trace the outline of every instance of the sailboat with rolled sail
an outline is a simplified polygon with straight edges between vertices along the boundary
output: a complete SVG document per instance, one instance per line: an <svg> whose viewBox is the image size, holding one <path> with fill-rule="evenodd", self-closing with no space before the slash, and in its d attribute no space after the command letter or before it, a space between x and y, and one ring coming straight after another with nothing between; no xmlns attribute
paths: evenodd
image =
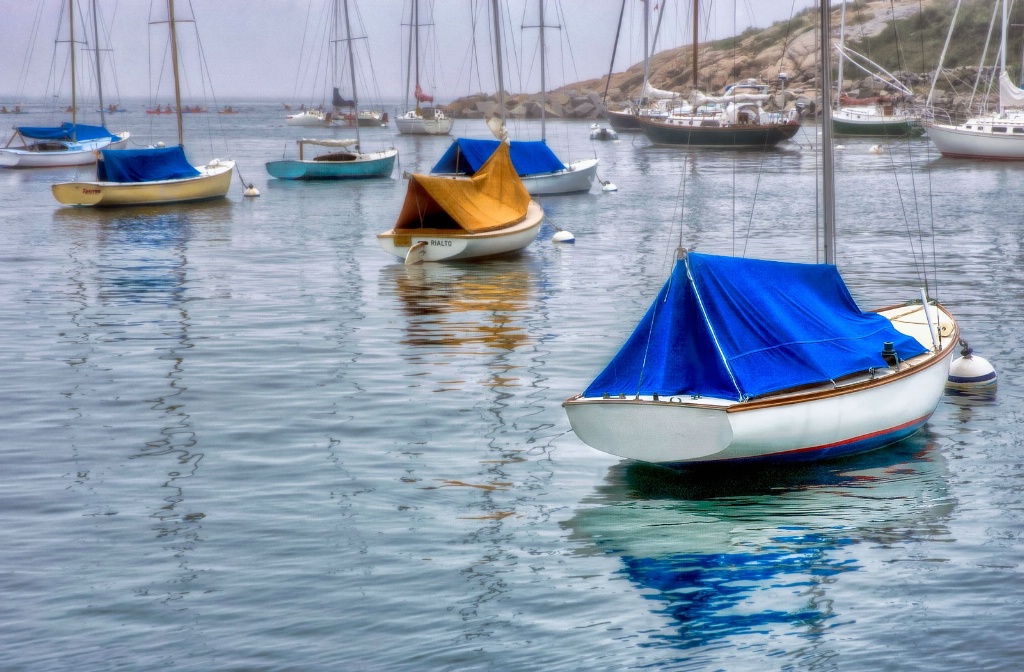
<svg viewBox="0 0 1024 672"><path fill-rule="evenodd" d="M583 159L566 164L551 150L546 141L545 90L546 82L545 75L544 34L545 30L544 1L539 0L541 67L541 141L510 141L510 157L514 167L530 195L551 195L589 192L595 181L599 158ZM499 116L488 120L488 126L498 140L457 138L431 170L431 174L472 175L479 171L501 142L507 141L506 116L503 68L501 54L501 15L497 0L492 0L498 90Z"/></svg>
<svg viewBox="0 0 1024 672"><path fill-rule="evenodd" d="M944 157L1007 160L1024 160L1024 90L1014 85L1008 75L1006 65L1008 17L1009 8L1006 0L1001 2L1002 20L999 72L999 100L997 112L970 117L963 123L941 122L935 112L931 110L932 117L922 123L927 134ZM935 73L936 80L942 68L942 57ZM951 24L947 44L952 34L955 26ZM933 79L932 92L936 85ZM932 102L930 93L928 103Z"/></svg>
<svg viewBox="0 0 1024 672"><path fill-rule="evenodd" d="M235 165L234 161L214 159L203 165L192 165L186 158L183 143L183 126L180 90L178 47L174 6L174 0L167 0L170 53L173 72L175 104L177 119L178 145L171 147L152 147L129 150L101 150L96 169L96 180L61 183L52 185L52 192L60 203L73 206L98 207L165 204L188 202L224 197L227 193Z"/></svg>
<svg viewBox="0 0 1024 672"><path fill-rule="evenodd" d="M387 177L391 175L398 153L395 147L369 152L362 152L359 124L355 124L355 138L335 139L298 139L299 159L283 159L266 163L267 172L275 178L298 180L333 180ZM339 10L338 2L334 2L334 13L332 30L336 30L338 21L343 17L346 29L344 40L347 44L353 98L350 104L357 113L359 108L356 87L354 52L348 0L345 0L343 14ZM305 146L324 147L333 150L309 159L305 158L304 151ZM336 99L341 97L336 87L334 94Z"/></svg>
<svg viewBox="0 0 1024 672"><path fill-rule="evenodd" d="M130 132L111 133L106 127L102 88L102 68L100 60L98 19L96 4L95 0L91 4L96 58L96 73L100 115L100 126L81 124L77 122L77 71L74 2L68 2L71 86L71 122L65 122L58 126L29 127L16 125L15 131L5 147L0 148L0 167L19 168L74 166L93 164L96 160L96 151L105 148L116 149L124 147L130 138ZM19 146L13 144L16 139L21 141Z"/></svg>
<svg viewBox="0 0 1024 672"><path fill-rule="evenodd" d="M803 264L712 255L681 250L669 279L621 350L584 391L563 402L571 426L579 438L596 449L621 457L675 466L710 463L806 461L833 458L872 450L906 438L925 425L942 396L960 332L951 312L921 292L921 299L867 313L860 310L834 264L836 239L831 107L823 105L822 182L825 264ZM821 47L823 91L830 91L827 36ZM830 35L829 3L823 2L820 36Z"/></svg>
<svg viewBox="0 0 1024 672"><path fill-rule="evenodd" d="M433 96L423 90L420 80L420 59L421 55L420 30L423 25L420 21L420 0L412 0L410 22L410 54L414 63L415 87L413 94L416 104L414 108L397 117L395 122L400 134L417 135L449 135L454 121L439 107L435 106Z"/></svg>
<svg viewBox="0 0 1024 672"><path fill-rule="evenodd" d="M657 40L658 30L655 31L654 39L650 40L650 0L641 0L643 7L643 50L643 82L639 96L624 108L615 110L605 108L602 113L615 132L641 132L641 127L638 120L639 116L663 118L668 115L669 106L681 101L682 96L675 92L654 88L650 83L650 54L654 50ZM620 29L625 8L624 0L619 22ZM664 14L664 6L662 6L658 24L659 30L661 18ZM614 49L613 51L612 67L614 67Z"/></svg>
<svg viewBox="0 0 1024 672"><path fill-rule="evenodd" d="M693 12L693 39L692 80L694 87L692 105L686 110L678 111L661 118L639 116L637 120L645 136L655 145L732 148L759 148L772 147L795 136L801 126L795 111L785 114L765 110L762 104L770 98L767 85L754 81L744 81L731 85L719 96L707 95L696 89L698 78L698 42L699 0L692 0Z"/></svg>

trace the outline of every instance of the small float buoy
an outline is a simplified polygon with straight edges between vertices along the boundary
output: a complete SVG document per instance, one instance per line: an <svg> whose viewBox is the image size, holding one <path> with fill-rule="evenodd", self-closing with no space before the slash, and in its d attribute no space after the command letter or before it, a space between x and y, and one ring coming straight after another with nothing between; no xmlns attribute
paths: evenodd
<svg viewBox="0 0 1024 672"><path fill-rule="evenodd" d="M613 192L617 191L617 186L609 181L601 181L602 187L602 192L606 193Z"/></svg>
<svg viewBox="0 0 1024 672"><path fill-rule="evenodd" d="M245 197L256 197L260 196L259 190L254 187L254 185L249 183L243 193Z"/></svg>
<svg viewBox="0 0 1024 672"><path fill-rule="evenodd" d="M947 386L955 389L968 390L994 387L997 383L997 377L994 368L988 361L981 357L973 354L973 350L966 341L961 340L962 347L961 356L951 361L947 382Z"/></svg>
<svg viewBox="0 0 1024 672"><path fill-rule="evenodd" d="M552 237L552 242L559 243L566 243L573 244L575 243L575 239L574 235L570 232L565 230L558 230Z"/></svg>
<svg viewBox="0 0 1024 672"><path fill-rule="evenodd" d="M845 145L841 144L837 144L836 146L835 144L835 149L839 151L845 150Z"/></svg>
<svg viewBox="0 0 1024 672"><path fill-rule="evenodd" d="M869 147L868 152L872 154L881 154L883 151L883 146L876 144Z"/></svg>

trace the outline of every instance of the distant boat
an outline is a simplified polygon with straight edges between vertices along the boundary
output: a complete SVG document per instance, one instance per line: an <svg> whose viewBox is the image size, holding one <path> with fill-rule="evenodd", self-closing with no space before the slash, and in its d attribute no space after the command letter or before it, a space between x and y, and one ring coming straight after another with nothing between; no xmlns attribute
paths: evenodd
<svg viewBox="0 0 1024 672"><path fill-rule="evenodd" d="M70 36L70 63L72 102L68 110L72 115L72 120L55 127L15 127L15 131L5 147L0 148L0 167L11 168L31 168L87 165L95 162L97 151L104 148L116 149L126 145L131 135L126 131L115 134L105 128L102 98L102 82L97 54L97 86L99 93L101 126L77 124L77 112L74 3L68 3L68 17ZM94 27L97 33L94 0L92 5ZM15 106L14 113L20 113L20 106ZM13 145L15 140L21 141L19 145Z"/></svg>
<svg viewBox="0 0 1024 672"><path fill-rule="evenodd" d="M509 145L500 142L484 165L471 177L460 177L417 174L410 175L406 196L396 224L392 229L378 235L378 241L384 250L409 264L425 262L473 259L517 252L528 246L538 235L544 216L541 206L531 199L512 164Z"/></svg>
<svg viewBox="0 0 1024 672"><path fill-rule="evenodd" d="M593 123L590 128L590 140L596 140L603 141L618 140L618 133L612 128L606 127L596 123Z"/></svg>
<svg viewBox="0 0 1024 672"><path fill-rule="evenodd" d="M387 177L392 174L398 151L394 148L373 152L364 153L349 149L357 146L357 139L299 139L299 158L295 160L279 160L266 163L267 172L275 178L297 180L327 180ZM304 149L307 145L327 147L339 150L308 159L304 158Z"/></svg>
<svg viewBox="0 0 1024 672"><path fill-rule="evenodd" d="M312 109L310 110L304 110L294 114L286 116L286 124L291 126L324 127L338 125L332 113L324 111L320 109Z"/></svg>
<svg viewBox="0 0 1024 672"><path fill-rule="evenodd" d="M233 161L215 159L204 165L194 166L187 161L183 146L183 129L178 71L178 48L175 29L174 0L167 0L171 55L174 72L175 99L178 127L178 146L109 151L103 149L97 165L96 180L54 184L51 188L56 199L64 205L102 207L113 206L169 204L225 197L228 190L235 165Z"/></svg>
<svg viewBox="0 0 1024 672"><path fill-rule="evenodd" d="M968 118L964 123L957 124L949 120L942 124L934 110L931 118L923 123L927 134L944 157L1007 160L1024 160L1024 91L1012 83L1007 72L1006 65L1008 18L1007 1L1003 0L1002 21L999 73L999 108L997 113L982 114ZM941 71L941 62L935 76ZM950 35L954 28L950 25Z"/></svg>
<svg viewBox="0 0 1024 672"><path fill-rule="evenodd" d="M423 91L420 81L420 33L419 0L413 0L411 8L410 27L410 50L415 66L415 82L414 97L416 101L416 106L396 118L396 125L400 134L424 135L449 135L454 122L441 108L431 105L423 107L423 103L433 103L433 96ZM433 21L429 20L427 25L431 25Z"/></svg>
<svg viewBox="0 0 1024 672"><path fill-rule="evenodd" d="M924 130L920 123L920 115L911 108L901 105L901 100L888 96L873 96L866 99L853 99L843 92L843 64L848 61L863 68L853 57L866 61L879 71L871 73L874 78L884 80L888 86L898 91L900 96L912 97L913 93L894 76L864 57L844 46L846 5L844 1L841 12L841 25L837 47L838 55L837 63L836 108L831 119L835 135L847 136L892 137L904 137L923 134Z"/></svg>
<svg viewBox="0 0 1024 672"><path fill-rule="evenodd" d="M625 344L587 388L562 404L579 439L597 449L621 457L673 466L733 462L791 462L834 458L872 450L909 437L928 421L944 392L952 356L959 343L958 327L950 312L921 293L922 300L862 313L835 266L835 204L832 145L831 106L825 106L822 127L822 188L825 264L803 264L680 252L671 275ZM830 90L827 40L821 48L824 91ZM831 34L827 0L821 13L820 35Z"/></svg>

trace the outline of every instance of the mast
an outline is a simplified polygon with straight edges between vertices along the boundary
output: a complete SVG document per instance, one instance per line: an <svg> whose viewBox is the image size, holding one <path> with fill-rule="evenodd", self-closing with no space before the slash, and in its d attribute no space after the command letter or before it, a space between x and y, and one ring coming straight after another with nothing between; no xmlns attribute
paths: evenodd
<svg viewBox="0 0 1024 672"><path fill-rule="evenodd" d="M1002 5L1002 21L1000 55L1000 78L1006 71L1007 28L1008 14L1007 0L1003 0ZM1003 97L1000 93L999 104L999 112L1003 113Z"/></svg>
<svg viewBox="0 0 1024 672"><path fill-rule="evenodd" d="M414 18L414 48L415 70L415 83L418 91L420 85L419 56L420 45L419 42L419 4L418 0L414 0L413 4ZM419 98L416 96L416 107L419 108Z"/></svg>
<svg viewBox="0 0 1024 672"><path fill-rule="evenodd" d="M699 5L699 0L693 0L693 16L692 61L692 81L694 90L698 90L698 43Z"/></svg>
<svg viewBox="0 0 1024 672"><path fill-rule="evenodd" d="M179 72L178 51L174 13L174 0L168 0L168 4L170 39L174 82L175 102L178 136L178 144L183 147L183 121L181 107Z"/></svg>
<svg viewBox="0 0 1024 672"><path fill-rule="evenodd" d="M356 89L356 82L354 56L354 52L352 40L348 0L345 0L344 7L344 14L348 47L348 52L353 101L353 112L356 131L356 147L358 151L362 151L360 142L358 97Z"/></svg>
<svg viewBox="0 0 1024 672"><path fill-rule="evenodd" d="M835 202L832 133L832 106L827 100L831 87L830 64L830 0L821 0L820 23L820 54L822 81L821 88L823 97L822 114L822 181L823 221L823 240L825 263L835 265Z"/></svg>
<svg viewBox="0 0 1024 672"><path fill-rule="evenodd" d="M837 59L836 105L838 110L840 104L840 100L842 95L844 54L841 50L844 45L845 31L845 18L846 0L842 0L841 11L841 23L839 37L839 44L840 50Z"/></svg>
<svg viewBox="0 0 1024 672"><path fill-rule="evenodd" d="M96 70L98 97L100 111L101 125L105 127L105 112L102 89L102 68L100 58L99 38L96 0L92 0L92 16L94 31L94 43L96 63Z"/></svg>
<svg viewBox="0 0 1024 672"><path fill-rule="evenodd" d="M544 7L544 0L540 0L539 3L540 56L541 98L541 132L542 140L546 140L546 115L545 111L546 105L546 86L545 77L546 63L545 40Z"/></svg>
<svg viewBox="0 0 1024 672"><path fill-rule="evenodd" d="M410 66L413 58L414 44L414 36L411 30L418 30L418 26L416 26L415 18L416 0L410 8L409 24L410 28L409 40L406 69L405 109L408 109L408 95L410 87L410 80L412 69ZM418 78L418 59L416 66ZM417 108L419 104L417 98L416 103Z"/></svg>
<svg viewBox="0 0 1024 672"><path fill-rule="evenodd" d="M649 42L650 0L643 0L643 7L644 11L643 15L644 35L644 56L643 79L644 83L641 95L641 102L645 99L649 82L650 67L649 66Z"/></svg>
<svg viewBox="0 0 1024 672"><path fill-rule="evenodd" d="M74 0L68 0L69 12L70 48L71 78L71 86L72 130L72 141L77 140L77 126L76 122L77 110L76 83L75 39L74 30Z"/></svg>
<svg viewBox="0 0 1024 672"><path fill-rule="evenodd" d="M498 94L500 113L500 119L503 127L505 125L506 115L504 93L501 41L501 30L499 8L498 0L492 0L491 4L492 6L497 73L498 87Z"/></svg>

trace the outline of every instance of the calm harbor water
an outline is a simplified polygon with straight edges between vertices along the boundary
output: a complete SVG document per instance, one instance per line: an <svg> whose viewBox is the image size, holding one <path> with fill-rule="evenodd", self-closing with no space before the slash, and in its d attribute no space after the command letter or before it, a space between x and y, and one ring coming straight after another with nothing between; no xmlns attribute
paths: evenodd
<svg viewBox="0 0 1024 672"><path fill-rule="evenodd" d="M299 184L270 180L262 165L316 132L285 127L280 104L231 101L238 114L188 116L191 158L231 157L263 196L244 200L240 181L224 203L89 212L58 207L48 186L75 176L75 169L0 172L0 361L4 402L0 407L0 668L7 670L766 670L1011 670L1020 667L1024 522L1019 335L1024 324L1020 189L1024 166L938 159L925 140L891 144L883 154L869 154L870 141L848 141L838 155L840 268L864 308L913 299L922 281L913 257L937 258L927 281L960 320L963 335L1001 374L996 396L946 395L925 431L894 447L841 462L778 470L675 473L592 451L572 434L559 403L586 385L625 339L664 280L679 241L704 251L807 261L814 259L814 126L770 154L650 148L642 138L591 144L586 123L550 122L549 141L564 158L601 157L600 174L620 191L543 199L550 224L522 256L490 262L405 268L380 251L373 234L391 227L405 193L403 180ZM427 169L449 144L445 138L407 138L391 130L364 133L364 147L395 143L403 170ZM149 117L138 107L107 124L131 129L141 142L173 139L173 120ZM484 122L457 122L458 134L486 137ZM577 235L575 246L553 245L554 225ZM516 137L539 138L538 123L512 127Z"/></svg>

